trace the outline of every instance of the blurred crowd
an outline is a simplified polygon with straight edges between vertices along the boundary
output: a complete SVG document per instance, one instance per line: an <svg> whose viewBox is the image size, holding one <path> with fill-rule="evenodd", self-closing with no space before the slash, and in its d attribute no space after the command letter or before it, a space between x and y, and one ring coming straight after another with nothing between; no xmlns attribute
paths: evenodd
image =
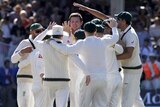
<svg viewBox="0 0 160 107"><path fill-rule="evenodd" d="M6 103L11 102L12 107L16 106L16 73L18 68L17 65L10 63L10 58L13 52L21 40L25 38L28 38L30 25L35 22L41 23L45 28L50 21L54 21L58 24L62 24L66 19L67 21L71 12L78 12L82 14L84 21L84 23L93 19L93 16L86 12L80 11L72 6L73 2L78 2L87 6L98 10L106 14L109 14L110 6L109 0L100 0L99 4L94 2L97 0L52 0L54 1L48 0L0 0L0 107L1 107L2 101ZM130 12L134 15L132 24L136 31L139 37L141 49L141 58L143 63L143 67L144 71L142 77L142 81L141 88L149 90L153 89L155 90L160 89L160 0L139 0L139 3L135 6L135 10ZM130 10L124 9L128 11Z"/></svg>
<svg viewBox="0 0 160 107"><path fill-rule="evenodd" d="M137 10L135 14L133 11L134 17L133 26L137 32L138 36L139 36L141 51L140 56L141 54L141 58L143 65L143 71L141 87L142 89L151 90L151 89L155 90L160 89L160 49L160 0L143 0L137 8Z"/></svg>

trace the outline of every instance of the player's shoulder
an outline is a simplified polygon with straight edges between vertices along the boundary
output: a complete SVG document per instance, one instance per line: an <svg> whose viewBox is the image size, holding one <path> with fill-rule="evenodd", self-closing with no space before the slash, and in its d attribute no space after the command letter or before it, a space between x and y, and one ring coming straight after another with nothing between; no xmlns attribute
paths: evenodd
<svg viewBox="0 0 160 107"><path fill-rule="evenodd" d="M20 42L23 43L29 43L29 39L24 39Z"/></svg>
<svg viewBox="0 0 160 107"><path fill-rule="evenodd" d="M23 46L21 47L31 45L28 39L23 39L19 44L19 46Z"/></svg>
<svg viewBox="0 0 160 107"><path fill-rule="evenodd" d="M105 34L101 39L100 37L101 40L111 38L113 36L109 34Z"/></svg>
<svg viewBox="0 0 160 107"><path fill-rule="evenodd" d="M77 40L76 45L78 43L82 43L86 41L84 38L84 40L80 39L81 40Z"/></svg>

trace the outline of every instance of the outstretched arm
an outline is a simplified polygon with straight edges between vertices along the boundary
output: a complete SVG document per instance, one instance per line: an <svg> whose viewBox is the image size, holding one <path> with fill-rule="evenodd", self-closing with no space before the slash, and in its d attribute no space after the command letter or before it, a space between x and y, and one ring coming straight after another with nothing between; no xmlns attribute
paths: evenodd
<svg viewBox="0 0 160 107"><path fill-rule="evenodd" d="M49 43L50 45L58 51L65 55L76 54L78 54L79 53L83 43L84 42L80 41L80 40L73 45L72 45L58 44L55 40L51 40Z"/></svg>
<svg viewBox="0 0 160 107"><path fill-rule="evenodd" d="M44 31L37 36L34 40L35 41L39 41L43 40L43 39L46 35L49 30L51 30L54 25L56 25L56 23L54 22L50 22L47 28L48 29L44 29L46 30Z"/></svg>
<svg viewBox="0 0 160 107"><path fill-rule="evenodd" d="M113 18L111 18L110 21L110 23L108 23L109 25L112 29L112 35L108 35L108 34L103 36L101 39L105 42L106 46L114 46L112 45L117 44L115 43L119 40L119 36L117 27L117 23L115 19Z"/></svg>
<svg viewBox="0 0 160 107"><path fill-rule="evenodd" d="M74 2L73 4L74 6L79 8L81 10L86 11L98 18L104 20L104 19L113 18L110 16L106 15L103 13L95 9L90 8L81 4L77 3Z"/></svg>
<svg viewBox="0 0 160 107"><path fill-rule="evenodd" d="M69 55L69 59L75 64L79 67L77 68L80 68L83 72L85 75L89 75L89 74L85 65L77 55L76 54L74 55Z"/></svg>

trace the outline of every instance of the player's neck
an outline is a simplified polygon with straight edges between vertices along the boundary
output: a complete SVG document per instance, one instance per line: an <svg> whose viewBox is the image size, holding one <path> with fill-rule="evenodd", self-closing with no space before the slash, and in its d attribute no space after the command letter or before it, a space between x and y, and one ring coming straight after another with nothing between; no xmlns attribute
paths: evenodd
<svg viewBox="0 0 160 107"><path fill-rule="evenodd" d="M123 31L130 25L126 25L122 27L121 30Z"/></svg>

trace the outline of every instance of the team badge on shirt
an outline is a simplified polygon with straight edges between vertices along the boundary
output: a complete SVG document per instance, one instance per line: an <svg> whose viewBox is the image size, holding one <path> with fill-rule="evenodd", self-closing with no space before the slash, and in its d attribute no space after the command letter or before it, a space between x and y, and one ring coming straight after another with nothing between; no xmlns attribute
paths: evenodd
<svg viewBox="0 0 160 107"><path fill-rule="evenodd" d="M135 41L130 42L133 44L134 42Z"/></svg>
<svg viewBox="0 0 160 107"><path fill-rule="evenodd" d="M38 58L42 58L41 54L39 54Z"/></svg>

